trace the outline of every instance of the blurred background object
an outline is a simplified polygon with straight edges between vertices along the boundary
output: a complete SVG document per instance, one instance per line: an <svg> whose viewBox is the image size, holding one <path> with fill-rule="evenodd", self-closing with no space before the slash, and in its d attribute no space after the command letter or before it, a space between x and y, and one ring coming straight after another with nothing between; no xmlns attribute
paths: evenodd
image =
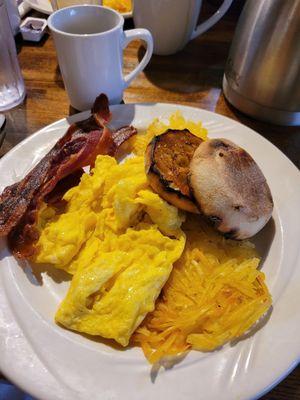
<svg viewBox="0 0 300 400"><path fill-rule="evenodd" d="M42 38L46 32L47 26L47 21L48 20L40 18L28 17L21 23L20 28L23 40L31 41L35 42L39 42Z"/></svg>
<svg viewBox="0 0 300 400"><path fill-rule="evenodd" d="M224 94L231 104L243 112L258 119L281 125L300 125L300 0L247 0L237 26L227 62L223 82Z"/></svg>
<svg viewBox="0 0 300 400"><path fill-rule="evenodd" d="M96 5L100 5L102 4L102 0L51 0L51 3L53 10L57 10L62 8L71 6L76 5L89 4Z"/></svg>
<svg viewBox="0 0 300 400"><path fill-rule="evenodd" d="M25 96L25 88L23 79L19 65L14 38L9 19L5 2L5 0L0 0L0 111L9 109L21 103Z"/></svg>
<svg viewBox="0 0 300 400"><path fill-rule="evenodd" d="M15 0L3 0L5 1L8 15L10 24L14 35L15 35L19 32L19 28L21 20L21 19L18 8L17 1Z"/></svg>
<svg viewBox="0 0 300 400"><path fill-rule="evenodd" d="M146 28L151 32L154 42L154 54L161 55L170 55L182 50L189 41L196 38L209 29L219 21L228 10L233 0L223 0L219 8L208 18L204 21L198 24L198 20L202 5L202 0L166 0L162 1L152 0L135 0L134 4L133 13L134 23L136 28Z"/></svg>
<svg viewBox="0 0 300 400"><path fill-rule="evenodd" d="M132 11L132 0L103 0L103 5L109 7L110 7L122 13L127 13L131 11Z"/></svg>
<svg viewBox="0 0 300 400"><path fill-rule="evenodd" d="M132 11L132 0L50 0L53 10L56 10L65 7L75 5L90 4L97 5L101 5L112 8L120 12L121 13L127 13Z"/></svg>

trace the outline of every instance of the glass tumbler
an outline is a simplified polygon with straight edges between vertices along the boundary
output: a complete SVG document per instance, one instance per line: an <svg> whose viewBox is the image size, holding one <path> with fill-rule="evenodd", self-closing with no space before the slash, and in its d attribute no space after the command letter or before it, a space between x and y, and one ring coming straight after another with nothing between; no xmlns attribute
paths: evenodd
<svg viewBox="0 0 300 400"><path fill-rule="evenodd" d="M14 107L22 102L25 96L25 87L18 61L15 43L6 7L5 0L0 0L0 112Z"/></svg>

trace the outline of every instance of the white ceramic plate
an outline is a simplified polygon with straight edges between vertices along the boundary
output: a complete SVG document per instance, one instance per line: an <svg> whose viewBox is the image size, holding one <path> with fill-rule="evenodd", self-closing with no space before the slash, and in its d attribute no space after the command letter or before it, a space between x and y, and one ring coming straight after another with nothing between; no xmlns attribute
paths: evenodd
<svg viewBox="0 0 300 400"><path fill-rule="evenodd" d="M146 128L154 117L167 117L176 110L180 109L185 117L196 121L201 120L208 129L210 137L224 137L232 140L249 151L263 171L270 185L275 204L273 219L255 239L257 246L263 257L262 268L266 275L268 285L273 296L273 310L255 332L234 344L210 353L191 352L182 362L167 370L161 368L158 373L150 368L140 349L136 348L120 351L111 348L100 341L92 341L80 335L56 326L54 322L54 313L67 290L68 283L50 277L42 270L40 282L35 279L26 265L20 265L9 253L3 240L0 245L0 368L6 376L26 391L39 399L48 400L85 400L93 398L104 400L192 400L196 399L215 400L237 400L257 398L284 378L299 361L300 351L300 310L299 303L300 281L299 241L300 233L299 215L300 193L300 174L293 164L275 147L251 129L223 116L199 109L167 104L139 104L113 106L113 125L118 126L131 123L139 129ZM85 118L90 113L83 113L54 123L31 136L13 149L0 161L0 190L27 173L64 133L71 122Z"/></svg>
<svg viewBox="0 0 300 400"><path fill-rule="evenodd" d="M50 0L24 0L31 8L35 10L45 14L48 15L52 14L53 10ZM132 17L132 12L129 12L125 13L121 13L124 18L126 19Z"/></svg>

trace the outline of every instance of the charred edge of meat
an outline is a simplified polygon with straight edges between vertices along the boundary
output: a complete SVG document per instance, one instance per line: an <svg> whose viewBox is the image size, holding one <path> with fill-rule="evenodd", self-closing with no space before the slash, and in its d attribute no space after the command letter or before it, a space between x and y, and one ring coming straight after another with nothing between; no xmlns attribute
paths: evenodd
<svg viewBox="0 0 300 400"><path fill-rule="evenodd" d="M217 228L222 222L222 219L221 218L217 216L212 216L212 215L207 217L208 220L211 224L212 225Z"/></svg>
<svg viewBox="0 0 300 400"><path fill-rule="evenodd" d="M230 145L226 143L221 139L216 139L211 143L211 147L216 149L221 148L227 149L229 146Z"/></svg>
<svg viewBox="0 0 300 400"><path fill-rule="evenodd" d="M156 149L156 147L162 140L164 135L168 134L169 133L173 133L173 129L168 129L167 131L159 135L154 137L151 141L149 145L151 146L151 160L148 172L152 172L158 176L161 183L168 192L178 195L180 198L185 199L190 201L191 197L181 192L179 188L178 189L171 187L172 181L165 179L157 165L154 154ZM192 135L187 129L182 129L184 130L177 130L183 132L187 132ZM181 134L179 133L175 133L179 135Z"/></svg>
<svg viewBox="0 0 300 400"><path fill-rule="evenodd" d="M222 222L222 218L217 216L210 215L210 216L205 217L209 224L215 228L218 229ZM238 232L238 229L234 228L232 228L227 232L223 232L223 236L227 239L234 239Z"/></svg>
<svg viewBox="0 0 300 400"><path fill-rule="evenodd" d="M161 175L159 169L155 166L157 165L151 165L149 169L149 172L151 172L158 176L160 182L164 187L165 190L171 194L176 194L179 198L189 200L190 202L191 198L190 197L184 194L178 189L173 188L170 186L172 183L172 181L167 180Z"/></svg>
<svg viewBox="0 0 300 400"><path fill-rule="evenodd" d="M145 156L146 160L146 173L148 176L150 184L157 193L168 202L180 208L190 212L198 213L198 208L191 198L190 193L190 188L187 182L182 181L182 186L171 179L166 179L164 172L158 165L158 158L157 151L159 151L157 147L164 139L165 141L168 134L177 135L181 139L184 137L179 135L182 134L191 135L200 140L201 142L202 140L189 132L187 129L181 130L176 130L168 129L167 131L160 135L154 137L148 145L147 147ZM192 145L194 144L185 137L185 145ZM183 194L184 186L186 186L188 190L188 194L184 193ZM178 188L171 185L173 184L178 185ZM177 168L181 168L179 164Z"/></svg>
<svg viewBox="0 0 300 400"><path fill-rule="evenodd" d="M148 170L145 172L153 173L158 176L160 182L163 186L165 190L172 194L177 194L180 198L190 200L190 198L186 195L182 193L179 189L172 188L170 185L173 182L164 178L160 170L157 166L157 162L155 160L155 155L156 147L161 141L163 135L168 133L172 131L173 130L169 129L167 131L160 135L154 137L149 144L151 150L150 159L150 164Z"/></svg>
<svg viewBox="0 0 300 400"><path fill-rule="evenodd" d="M160 135L153 138L152 143L153 141L153 145L152 149L153 149L151 156L153 161L152 162L151 168L150 170L154 173L158 175L161 183L165 188L165 189L171 193L177 194L180 198L188 200L191 200L190 195L190 187L189 190L189 195L183 194L179 187L178 189L172 187L172 181L167 179L165 179L160 170L157 166L157 163L155 159L154 153L156 150L158 144L164 139L165 135L169 133L177 135L180 135L180 133L174 133L174 130L170 129L167 130L167 131ZM182 129L184 130L175 130L183 133L187 133L193 135L186 129ZM190 142L188 143L186 141L186 144L191 144Z"/></svg>
<svg viewBox="0 0 300 400"><path fill-rule="evenodd" d="M230 239L241 240L243 240L236 237L239 232L237 228L232 228L230 231L226 232L223 234L226 239Z"/></svg>

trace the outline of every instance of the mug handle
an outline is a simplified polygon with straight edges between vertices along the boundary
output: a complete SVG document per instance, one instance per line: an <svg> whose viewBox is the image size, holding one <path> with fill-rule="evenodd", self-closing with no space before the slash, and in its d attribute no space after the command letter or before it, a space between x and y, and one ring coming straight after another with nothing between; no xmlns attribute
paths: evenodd
<svg viewBox="0 0 300 400"><path fill-rule="evenodd" d="M209 18L205 21L196 27L191 36L191 40L197 37L201 34L208 30L210 28L223 17L223 16L227 11L231 5L233 1L234 0L224 0L222 4L218 10Z"/></svg>
<svg viewBox="0 0 300 400"><path fill-rule="evenodd" d="M147 46L146 52L140 63L135 67L133 71L126 75L123 80L124 89L128 87L132 80L142 71L143 71L147 64L148 64L153 53L153 39L151 33L147 29L143 29L135 29L124 31L124 37L122 45L123 50L131 41L139 39L145 42Z"/></svg>

